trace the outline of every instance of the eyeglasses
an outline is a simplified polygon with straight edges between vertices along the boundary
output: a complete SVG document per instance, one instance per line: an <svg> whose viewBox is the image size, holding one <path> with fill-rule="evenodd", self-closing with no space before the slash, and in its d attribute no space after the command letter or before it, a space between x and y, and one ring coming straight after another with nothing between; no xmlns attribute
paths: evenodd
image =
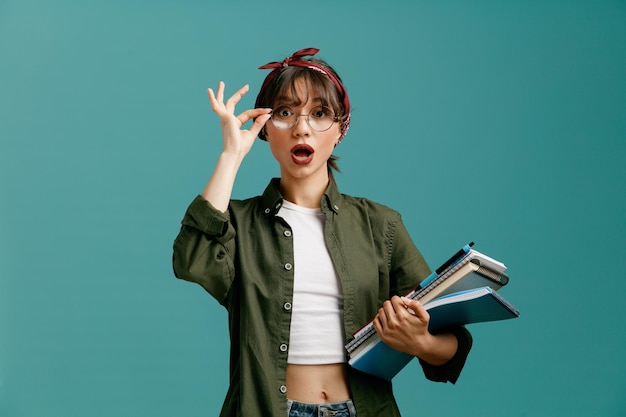
<svg viewBox="0 0 626 417"><path fill-rule="evenodd" d="M318 106L314 108L306 115L297 115L292 108L285 106L280 106L272 111L271 120L272 124L277 128L282 130L293 128L297 123L300 116L305 116L308 125L314 130L320 132L328 130L338 119L330 108L323 106Z"/></svg>

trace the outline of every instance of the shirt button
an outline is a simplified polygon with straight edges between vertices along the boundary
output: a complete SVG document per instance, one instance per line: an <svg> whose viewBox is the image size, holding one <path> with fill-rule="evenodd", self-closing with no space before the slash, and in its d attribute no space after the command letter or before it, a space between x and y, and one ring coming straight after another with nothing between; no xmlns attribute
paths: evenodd
<svg viewBox="0 0 626 417"><path fill-rule="evenodd" d="M279 348L281 352L285 352L289 349L288 348L287 344L283 343L284 344L281 344Z"/></svg>
<svg viewBox="0 0 626 417"><path fill-rule="evenodd" d="M279 389L281 393L285 394L287 391L287 387L285 385L281 385Z"/></svg>
<svg viewBox="0 0 626 417"><path fill-rule="evenodd" d="M265 214L269 214L271 210L268 208L267 207L264 211Z"/></svg>
<svg viewBox="0 0 626 417"><path fill-rule="evenodd" d="M291 237L292 234L290 230L285 230L284 232L284 236L287 237Z"/></svg>
<svg viewBox="0 0 626 417"><path fill-rule="evenodd" d="M285 302L283 308L287 311L291 310L292 306L293 305L289 302Z"/></svg>
<svg viewBox="0 0 626 417"><path fill-rule="evenodd" d="M285 269L289 271L291 270L293 266L291 265L293 264L288 263L287 262L284 266Z"/></svg>
<svg viewBox="0 0 626 417"><path fill-rule="evenodd" d="M339 209L338 205L333 205L333 207L335 211L339 211Z"/></svg>

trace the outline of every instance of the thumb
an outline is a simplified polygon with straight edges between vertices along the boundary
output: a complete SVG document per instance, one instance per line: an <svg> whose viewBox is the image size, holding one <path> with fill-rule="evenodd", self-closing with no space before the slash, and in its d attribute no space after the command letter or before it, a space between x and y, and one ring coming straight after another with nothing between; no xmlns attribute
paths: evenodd
<svg viewBox="0 0 626 417"><path fill-rule="evenodd" d="M249 131L253 136L257 136L258 135L260 131L270 118L272 114L262 114L254 119L253 125L250 127Z"/></svg>

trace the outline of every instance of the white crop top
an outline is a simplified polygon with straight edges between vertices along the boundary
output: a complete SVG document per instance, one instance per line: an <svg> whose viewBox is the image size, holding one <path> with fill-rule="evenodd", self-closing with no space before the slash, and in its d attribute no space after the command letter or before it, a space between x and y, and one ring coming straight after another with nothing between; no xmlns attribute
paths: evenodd
<svg viewBox="0 0 626 417"><path fill-rule="evenodd" d="M346 362L343 326L343 296L340 284L325 243L324 232L325 215L318 209L301 207L284 200L278 214L291 226L294 246L294 289L288 358L288 364L325 364Z"/></svg>

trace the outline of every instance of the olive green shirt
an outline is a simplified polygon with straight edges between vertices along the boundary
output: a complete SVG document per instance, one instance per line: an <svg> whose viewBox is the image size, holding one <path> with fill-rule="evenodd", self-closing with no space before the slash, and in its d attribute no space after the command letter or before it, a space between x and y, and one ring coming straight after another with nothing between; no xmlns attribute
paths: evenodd
<svg viewBox="0 0 626 417"><path fill-rule="evenodd" d="M244 200L231 200L228 213L219 212L199 195L190 205L183 219L180 232L174 243L173 266L178 278L198 283L228 310L230 341L230 384L220 416L284 416L289 392L285 383L293 292L294 268L293 236L289 225L277 215L283 200L279 190L279 179L272 179L262 196ZM324 231L327 247L341 284L344 300L343 324L347 342L352 339L352 334L375 316L385 300L394 295L403 294L415 287L430 271L422 256L413 243L397 212L369 200L340 194L332 180L320 204L325 217ZM390 382L350 368L348 374L351 392L359 417L400 416ZM460 341L456 356L445 365L434 367L420 360L427 379L456 382L471 347L471 335L462 327L451 329Z"/></svg>

